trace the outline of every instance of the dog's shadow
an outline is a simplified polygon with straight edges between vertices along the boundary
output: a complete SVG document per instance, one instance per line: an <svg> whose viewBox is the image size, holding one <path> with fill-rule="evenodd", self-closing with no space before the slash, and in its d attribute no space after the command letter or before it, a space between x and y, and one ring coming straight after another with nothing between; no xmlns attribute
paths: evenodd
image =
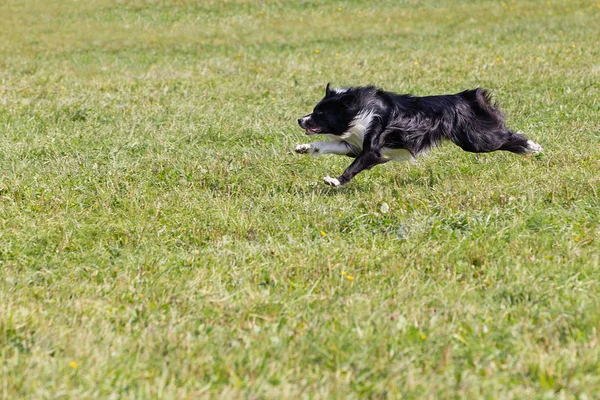
<svg viewBox="0 0 600 400"><path fill-rule="evenodd" d="M376 190L377 190L376 182L369 182L351 181L345 185L336 187L329 186L321 182L315 182L305 187L298 190L298 195L307 196L332 197L347 196L357 197ZM380 181L382 185L390 185L397 188L401 188L413 185L425 186L427 184L421 179L416 179L405 177L401 178L393 177L386 180Z"/></svg>
<svg viewBox="0 0 600 400"><path fill-rule="evenodd" d="M409 187L416 187L429 188L444 180L447 174L430 168L425 168L419 171L404 172L398 175L385 176L382 174L378 174L367 180L357 179L351 181L343 186L335 187L329 186L321 182L314 182L306 186L299 191L303 195L313 195L331 197L335 197L343 195L359 195L381 189L381 186L392 187L397 189L401 189Z"/></svg>
<svg viewBox="0 0 600 400"><path fill-rule="evenodd" d="M343 186L335 187L329 186L322 182L314 182L300 187L296 187L294 191L296 195L304 197L316 196L321 197L333 197L344 196L350 194L359 194L365 191L364 190L363 185L351 183Z"/></svg>

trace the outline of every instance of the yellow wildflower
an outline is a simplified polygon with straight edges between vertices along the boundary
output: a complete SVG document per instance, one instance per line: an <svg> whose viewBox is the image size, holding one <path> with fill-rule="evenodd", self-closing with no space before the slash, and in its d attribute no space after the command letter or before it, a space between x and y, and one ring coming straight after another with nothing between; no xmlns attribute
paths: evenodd
<svg viewBox="0 0 600 400"><path fill-rule="evenodd" d="M77 363L72 361L72 362L69 363L69 366L74 369L77 368L78 364Z"/></svg>

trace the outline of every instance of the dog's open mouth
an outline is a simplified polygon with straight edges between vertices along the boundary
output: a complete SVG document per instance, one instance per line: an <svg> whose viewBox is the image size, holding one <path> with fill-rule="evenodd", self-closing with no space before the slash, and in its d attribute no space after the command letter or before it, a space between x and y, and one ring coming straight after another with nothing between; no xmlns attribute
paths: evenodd
<svg viewBox="0 0 600 400"><path fill-rule="evenodd" d="M308 135L312 135L320 133L322 131L320 127L313 127L309 128L306 128L306 134Z"/></svg>

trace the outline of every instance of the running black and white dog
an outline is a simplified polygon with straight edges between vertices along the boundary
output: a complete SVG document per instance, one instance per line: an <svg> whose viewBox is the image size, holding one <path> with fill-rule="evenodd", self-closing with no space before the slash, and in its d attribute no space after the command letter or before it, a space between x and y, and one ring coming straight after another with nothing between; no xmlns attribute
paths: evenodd
<svg viewBox="0 0 600 400"><path fill-rule="evenodd" d="M332 88L327 84L325 97L317 104L312 113L297 120L300 126L306 130L307 135L321 135L334 140L298 145L295 149L296 153L316 155L332 153L356 158L339 178L324 177L324 183L333 186L345 185L357 174L364 170L389 161L411 161L422 152L446 139L468 152L481 153L504 150L519 154L541 152L541 146L522 135L506 128L501 110L491 102L489 94L484 89L467 90L457 94L421 97L402 95L384 91L372 86L351 88Z"/></svg>

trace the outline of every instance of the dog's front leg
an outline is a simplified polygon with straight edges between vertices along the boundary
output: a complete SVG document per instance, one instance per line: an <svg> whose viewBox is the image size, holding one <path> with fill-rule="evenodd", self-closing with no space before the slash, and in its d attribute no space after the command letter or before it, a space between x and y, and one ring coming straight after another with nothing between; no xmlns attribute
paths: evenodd
<svg viewBox="0 0 600 400"><path fill-rule="evenodd" d="M331 186L340 186L345 184L351 180L354 176L364 170L369 169L379 164L382 164L388 161L382 157L380 153L372 150L368 150L360 153L356 158L344 172L342 175L337 178L332 178L328 176L324 178L324 183Z"/></svg>
<svg viewBox="0 0 600 400"><path fill-rule="evenodd" d="M330 142L325 141L321 142L316 142L308 144L301 144L295 147L295 153L313 155L315 156L323 154L331 154L348 155L352 153L353 151L352 147L347 143L343 141L338 141Z"/></svg>

